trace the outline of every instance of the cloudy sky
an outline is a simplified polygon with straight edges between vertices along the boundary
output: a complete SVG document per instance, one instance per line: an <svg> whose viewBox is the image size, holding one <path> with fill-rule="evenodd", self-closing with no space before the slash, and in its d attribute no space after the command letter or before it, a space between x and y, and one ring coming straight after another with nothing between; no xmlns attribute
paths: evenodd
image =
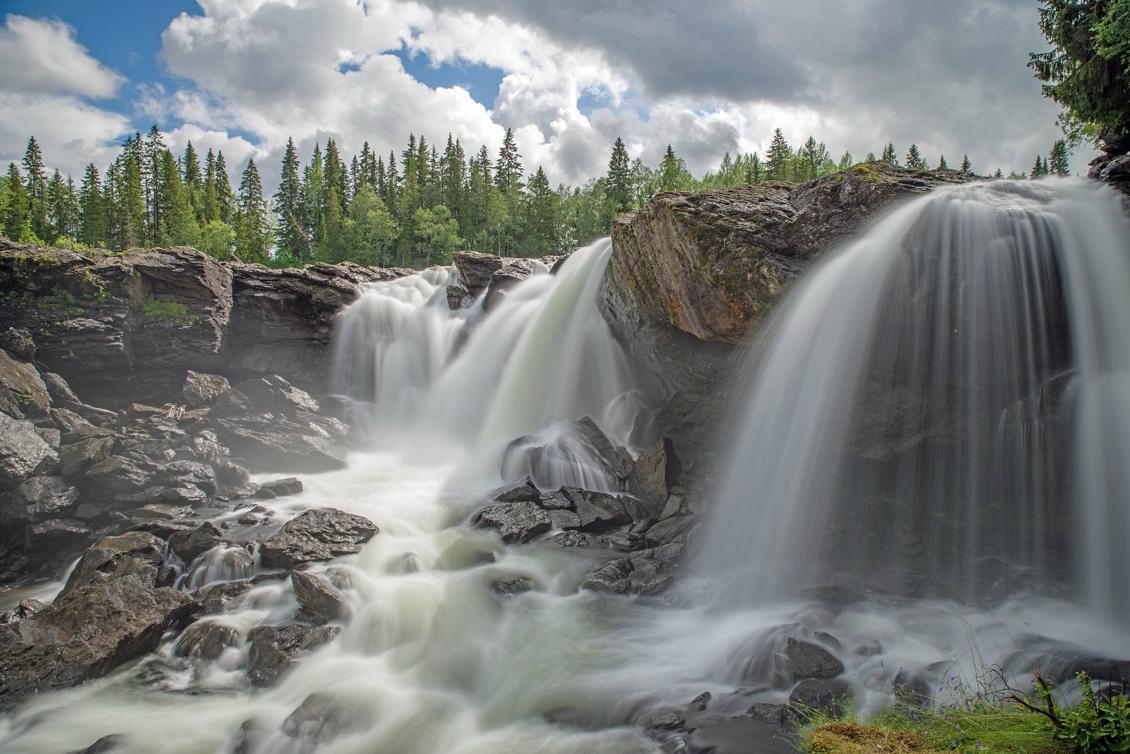
<svg viewBox="0 0 1130 754"><path fill-rule="evenodd" d="M1057 139L1056 106L1043 98L1026 65L1028 52L1046 47L1037 27L1036 0L422 0L99 0L4 0L0 36L0 161L18 161L30 133L39 138L49 165L79 176L85 163L110 161L124 134L158 124L177 150L189 139L200 149L222 148L234 173L253 155L273 190L283 145L293 135L305 162L315 142L333 137L352 155L366 139L382 153L400 149L410 131L441 142L449 131L473 149L484 143L495 153L506 127L514 127L527 167L545 166L553 182L578 183L605 170L611 141L622 135L631 153L654 165L669 141L696 174L715 166L724 152L764 151L775 126L795 145L812 133L837 155L849 149L858 159L892 141L902 154L915 141L932 163L943 153L953 165L967 151L978 171L1025 169ZM1073 167L1080 172L1088 155L1076 154Z"/></svg>

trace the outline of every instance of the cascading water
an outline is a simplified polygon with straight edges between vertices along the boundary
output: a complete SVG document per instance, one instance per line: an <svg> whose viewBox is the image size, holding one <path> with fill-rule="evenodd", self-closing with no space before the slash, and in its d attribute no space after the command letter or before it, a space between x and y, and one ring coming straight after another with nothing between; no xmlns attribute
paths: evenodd
<svg viewBox="0 0 1130 754"><path fill-rule="evenodd" d="M403 443L405 433L434 437L475 449L475 466L502 469L506 443L528 435L509 455L550 445L567 458L554 474L538 481L548 486L574 484L592 489L612 487L610 479L596 475L584 441L561 438L569 428L561 423L588 415L615 444L630 446L643 412L622 347L613 338L596 305L599 286L611 252L611 241L604 239L574 253L552 277L543 264L537 274L513 287L485 318L479 301L469 309L450 311L445 293L450 273L437 268L391 282L376 284L343 313L335 342L334 381L339 391L360 403L360 415L378 429L374 440L391 437ZM517 462L506 467L528 469L529 465Z"/></svg>
<svg viewBox="0 0 1130 754"><path fill-rule="evenodd" d="M993 600L1024 590L1059 588L1109 616L1130 620L1130 582L1117 574L1130 538L1130 263L1130 226L1113 191L1086 182L1053 180L1032 183L994 182L942 189L898 209L813 271L789 296L751 355L735 404L736 422L729 439L721 489L697 563L731 605L755 605L831 582L906 596Z"/></svg>

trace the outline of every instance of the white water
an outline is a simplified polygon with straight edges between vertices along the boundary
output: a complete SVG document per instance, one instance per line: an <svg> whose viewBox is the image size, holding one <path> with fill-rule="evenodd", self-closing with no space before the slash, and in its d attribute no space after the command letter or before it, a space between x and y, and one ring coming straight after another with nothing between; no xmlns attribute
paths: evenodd
<svg viewBox="0 0 1130 754"><path fill-rule="evenodd" d="M723 467L723 484L698 563L703 573L720 582L725 599L749 606L794 593L801 587L838 581L910 595L954 593L973 600L997 600L1010 592L1058 590L1105 617L1130 624L1130 581L1123 577L1130 534L1130 274L1130 226L1113 191L1088 182L1051 180L1034 183L990 183L943 189L901 207L826 261L790 294L757 348L735 393L735 423Z"/></svg>

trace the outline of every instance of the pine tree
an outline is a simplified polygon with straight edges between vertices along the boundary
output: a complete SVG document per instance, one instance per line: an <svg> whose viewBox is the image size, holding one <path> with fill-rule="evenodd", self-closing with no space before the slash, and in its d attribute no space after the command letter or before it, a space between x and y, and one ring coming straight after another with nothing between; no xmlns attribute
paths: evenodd
<svg viewBox="0 0 1130 754"><path fill-rule="evenodd" d="M1041 156L1037 155L1034 165L1030 172L1029 177L1032 181L1043 177L1048 173L1045 165Z"/></svg>
<svg viewBox="0 0 1130 754"><path fill-rule="evenodd" d="M864 162L876 162L877 159L873 152L868 152Z"/></svg>
<svg viewBox="0 0 1130 754"><path fill-rule="evenodd" d="M220 221L220 209L217 191L216 160L214 152L209 148L205 162L204 185L204 199L202 204L203 212L203 222Z"/></svg>
<svg viewBox="0 0 1130 754"><path fill-rule="evenodd" d="M888 143L884 149L880 158L880 160L892 165L897 165L899 164L895 148L893 143Z"/></svg>
<svg viewBox="0 0 1130 754"><path fill-rule="evenodd" d="M503 195L509 195L522 190L522 182L523 170L520 159L521 159L512 129L508 128L504 137L503 145L500 149L497 163L495 167L494 177L495 185Z"/></svg>
<svg viewBox="0 0 1130 754"><path fill-rule="evenodd" d="M334 196L338 203L338 211L339 215L345 211L345 201L348 196L347 179L345 168L335 141L331 138L327 140L323 162L323 171L326 188L326 193L323 197L323 211L328 212L329 187L334 187Z"/></svg>
<svg viewBox="0 0 1130 754"><path fill-rule="evenodd" d="M200 230L180 170L179 164L170 151L166 149L161 158L161 172L158 188L159 205L158 211L162 221L161 228L162 236L159 242L163 245L196 245L199 241Z"/></svg>
<svg viewBox="0 0 1130 754"><path fill-rule="evenodd" d="M47 234L43 240L53 243L73 241L77 233L77 213L72 195L73 186L64 180L60 172L56 170L48 183L47 194L48 215L47 222Z"/></svg>
<svg viewBox="0 0 1130 754"><path fill-rule="evenodd" d="M237 255L244 261L264 263L268 260L271 241L267 204L263 198L261 178L253 159L249 159L248 163L242 175L239 191L238 204Z"/></svg>
<svg viewBox="0 0 1130 754"><path fill-rule="evenodd" d="M217 151L216 155L214 177L215 183L214 188L218 213L217 219L229 225L233 225L238 218L238 211L235 194L232 188L225 161L222 151Z"/></svg>
<svg viewBox="0 0 1130 754"><path fill-rule="evenodd" d="M282 162L279 187L274 199L274 207L278 220L277 244L280 257L295 260L303 260L309 256L309 248L301 210L302 198L302 182L299 175L299 162L295 145L292 138L288 138Z"/></svg>
<svg viewBox="0 0 1130 754"><path fill-rule="evenodd" d="M972 165L970 160L967 154L964 154L961 166L960 171L963 176L972 176Z"/></svg>
<svg viewBox="0 0 1130 754"><path fill-rule="evenodd" d="M788 180L790 171L790 164L792 160L792 152L779 127L774 132L766 157L766 172L770 180Z"/></svg>
<svg viewBox="0 0 1130 754"><path fill-rule="evenodd" d="M993 175L994 179L1001 179L1004 177L1002 172L1000 168L998 167Z"/></svg>
<svg viewBox="0 0 1130 754"><path fill-rule="evenodd" d="M749 157L747 161L746 174L746 185L754 185L760 183L764 180L764 166L757 152L753 152ZM684 166L684 173L686 172Z"/></svg>
<svg viewBox="0 0 1130 754"><path fill-rule="evenodd" d="M10 194L4 218L4 234L9 238L16 241L24 240L26 235L30 235L31 229L27 190L18 167L13 163L9 163L7 177L7 183Z"/></svg>
<svg viewBox="0 0 1130 754"><path fill-rule="evenodd" d="M557 253L558 249L558 195L551 189L547 176L540 166L529 182L529 204L527 214L527 249L536 255Z"/></svg>
<svg viewBox="0 0 1130 754"><path fill-rule="evenodd" d="M385 193L382 198L384 198L386 205L395 218L398 216L399 207L400 183L401 178L398 172L396 158L394 152L390 151L388 161L386 165Z"/></svg>
<svg viewBox="0 0 1130 754"><path fill-rule="evenodd" d="M855 164L853 156L850 151L846 151L841 157L837 167L839 171L845 171L851 168ZM872 158L873 158L873 155L867 155Z"/></svg>
<svg viewBox="0 0 1130 754"><path fill-rule="evenodd" d="M127 140L122 165L121 180L118 240L118 248L126 249L143 247L146 243L147 219L144 188L142 178L142 152L140 136L136 135L131 140Z"/></svg>
<svg viewBox="0 0 1130 754"><path fill-rule="evenodd" d="M915 170L922 170L926 169L926 165L916 144L912 143L907 152L906 157L906 167Z"/></svg>
<svg viewBox="0 0 1130 754"><path fill-rule="evenodd" d="M42 153L36 140L33 135L28 140L23 161L23 166L26 177L25 185L28 217L31 231L37 239L43 240L49 235L47 197L47 181Z"/></svg>
<svg viewBox="0 0 1130 754"><path fill-rule="evenodd" d="M943 154L943 155L940 155L937 170L950 170L948 165Z"/></svg>
<svg viewBox="0 0 1130 754"><path fill-rule="evenodd" d="M148 133L144 143L142 170L142 181L145 194L146 210L148 221L148 241L155 245L160 243L165 234L162 224L160 188L163 170L163 155L166 150L164 139L155 123Z"/></svg>
<svg viewBox="0 0 1130 754"><path fill-rule="evenodd" d="M91 247L106 245L106 211L103 201L100 176L97 167L92 163L86 167L79 191L79 224L78 241Z"/></svg>
<svg viewBox="0 0 1130 754"><path fill-rule="evenodd" d="M1062 177L1066 177L1070 175L1070 170L1067 144L1065 140L1057 140L1054 144L1047 161L1045 165L1049 173Z"/></svg>
<svg viewBox="0 0 1130 754"><path fill-rule="evenodd" d="M203 186L203 176L197 153L191 141L188 141L182 158L183 181L188 198L198 224L204 219L205 192Z"/></svg>
<svg viewBox="0 0 1130 754"><path fill-rule="evenodd" d="M622 138L617 137L611 152L607 177L606 192L615 214L631 209L633 196L629 159L626 148Z"/></svg>

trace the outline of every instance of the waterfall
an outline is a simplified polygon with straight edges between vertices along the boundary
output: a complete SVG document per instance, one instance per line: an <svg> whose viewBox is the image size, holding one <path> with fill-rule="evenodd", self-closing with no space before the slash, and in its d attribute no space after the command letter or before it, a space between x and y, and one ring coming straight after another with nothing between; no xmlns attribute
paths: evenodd
<svg viewBox="0 0 1130 754"><path fill-rule="evenodd" d="M992 600L1025 590L1052 590L1084 601L1110 618L1130 615L1130 582L1120 576L1130 538L1130 274L1130 226L1113 191L1081 180L982 183L942 189L892 211L852 243L832 254L789 294L747 358L733 401L733 424L725 441L719 491L695 566L717 583L727 604L756 605L813 586L833 583L911 596Z"/></svg>
<svg viewBox="0 0 1130 754"><path fill-rule="evenodd" d="M574 253L553 276L545 267L517 285L486 315L481 300L468 309L449 310L445 294L450 271L436 268L393 281L375 284L342 314L335 338L333 382L341 393L359 402L365 423L374 428L375 441L394 434L400 442L405 432L436 437L476 450L478 460L500 470L507 443L522 438L521 447L580 447L583 443L558 443L564 422L589 416L616 445L630 445L643 408L632 382L626 354L613 337L597 306L598 289L611 253L611 241L603 239ZM593 478L586 458L570 464L578 473L553 476L544 483L609 487L609 479ZM507 463L507 468L526 468L522 463Z"/></svg>

